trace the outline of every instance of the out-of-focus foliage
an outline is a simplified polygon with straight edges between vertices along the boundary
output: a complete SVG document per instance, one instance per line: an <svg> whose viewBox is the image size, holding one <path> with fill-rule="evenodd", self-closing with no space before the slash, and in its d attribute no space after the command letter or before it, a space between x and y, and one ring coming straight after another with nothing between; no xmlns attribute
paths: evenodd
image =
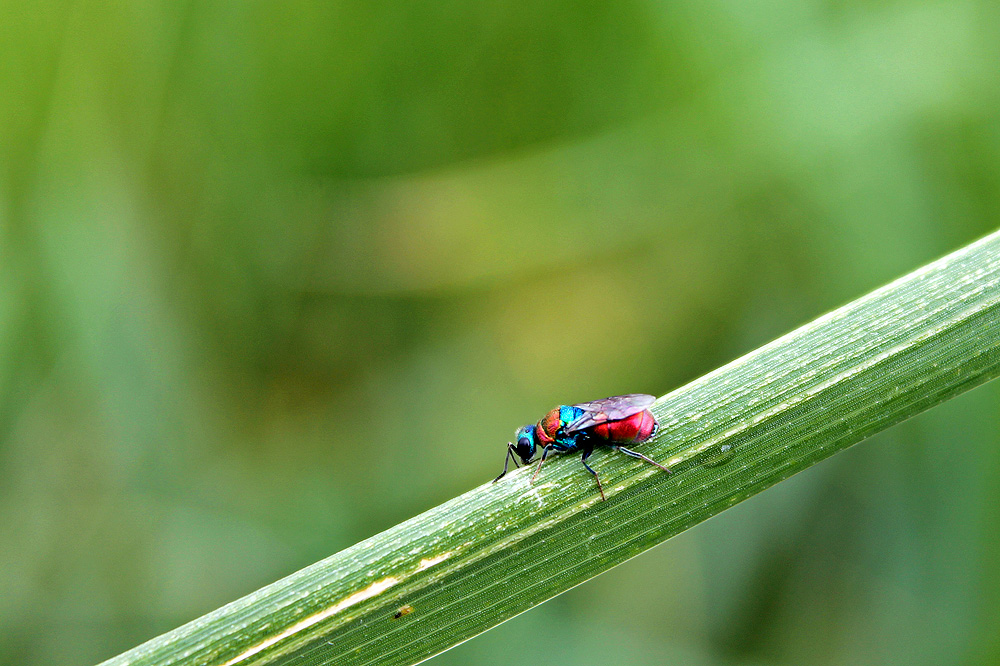
<svg viewBox="0 0 1000 666"><path fill-rule="evenodd" d="M5 1L0 11L0 662L19 665L96 663L495 476L511 431L554 405L635 390L658 394L995 227L1000 219L1000 11L989 2L769 2L463 3ZM1000 389L991 385L956 399L747 503L570 593L438 658L440 663L550 664L995 663L1000 659Z"/></svg>

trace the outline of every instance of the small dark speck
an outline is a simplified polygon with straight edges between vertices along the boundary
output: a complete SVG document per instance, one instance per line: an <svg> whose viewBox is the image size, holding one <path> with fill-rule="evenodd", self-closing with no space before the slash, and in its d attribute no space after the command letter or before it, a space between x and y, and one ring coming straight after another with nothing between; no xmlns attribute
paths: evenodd
<svg viewBox="0 0 1000 666"><path fill-rule="evenodd" d="M398 619L413 612L414 608L409 605L404 605L397 610L393 617L394 619Z"/></svg>

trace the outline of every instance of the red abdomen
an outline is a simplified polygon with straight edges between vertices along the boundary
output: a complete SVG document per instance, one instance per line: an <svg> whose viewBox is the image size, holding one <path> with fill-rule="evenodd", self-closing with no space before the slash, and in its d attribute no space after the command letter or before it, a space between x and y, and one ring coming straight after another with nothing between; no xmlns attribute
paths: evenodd
<svg viewBox="0 0 1000 666"><path fill-rule="evenodd" d="M643 410L624 419L602 423L594 427L593 431L596 435L613 443L639 443L648 439L656 432L656 419L649 410Z"/></svg>

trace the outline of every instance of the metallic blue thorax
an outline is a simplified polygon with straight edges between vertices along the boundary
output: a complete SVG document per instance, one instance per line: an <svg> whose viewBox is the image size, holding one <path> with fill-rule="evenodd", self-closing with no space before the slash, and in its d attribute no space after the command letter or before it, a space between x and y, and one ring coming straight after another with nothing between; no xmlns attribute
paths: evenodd
<svg viewBox="0 0 1000 666"><path fill-rule="evenodd" d="M577 450L580 445L579 439L583 433L577 432L570 434L565 433L565 428L579 419L585 413L583 409L569 405L561 405L559 408L560 427L555 436L553 447L556 452L571 452Z"/></svg>

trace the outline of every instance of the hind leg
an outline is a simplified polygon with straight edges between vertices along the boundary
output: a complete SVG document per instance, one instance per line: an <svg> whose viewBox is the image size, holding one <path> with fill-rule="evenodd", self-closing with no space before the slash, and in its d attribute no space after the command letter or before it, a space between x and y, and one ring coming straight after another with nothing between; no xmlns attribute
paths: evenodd
<svg viewBox="0 0 1000 666"><path fill-rule="evenodd" d="M655 466L668 473L671 473L671 470L640 453L621 447L617 447L618 450L627 455L635 458L643 460Z"/></svg>
<svg viewBox="0 0 1000 666"><path fill-rule="evenodd" d="M597 472L590 467L587 463L587 460L593 451L593 447L589 447L584 452L581 459L582 463L589 473L593 475L597 483L601 495L602 501L606 500L605 496L603 492L603 488Z"/></svg>

